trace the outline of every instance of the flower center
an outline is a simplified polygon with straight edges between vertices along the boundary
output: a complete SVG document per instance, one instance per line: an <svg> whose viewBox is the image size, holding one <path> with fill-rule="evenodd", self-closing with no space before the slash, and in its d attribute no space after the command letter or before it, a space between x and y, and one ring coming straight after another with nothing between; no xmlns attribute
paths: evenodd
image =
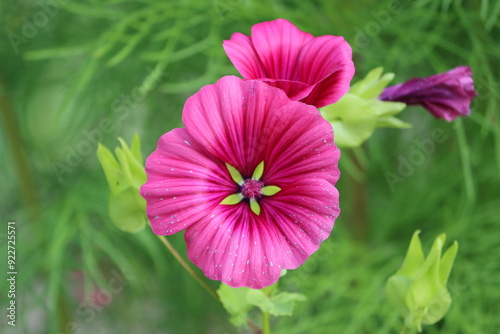
<svg viewBox="0 0 500 334"><path fill-rule="evenodd" d="M246 199L252 212L259 216L261 209L257 200L264 196L272 196L281 191L280 187L272 185L264 186L264 182L260 181L264 171L264 160L255 168L252 178L244 179L236 168L226 163L226 166L231 177L236 184L238 184L240 192L228 196L221 201L220 204L225 205L235 205L239 203L244 199Z"/></svg>
<svg viewBox="0 0 500 334"><path fill-rule="evenodd" d="M262 188L264 187L264 183L261 181L253 179L245 179L241 187L241 193L245 199L256 199L262 197Z"/></svg>

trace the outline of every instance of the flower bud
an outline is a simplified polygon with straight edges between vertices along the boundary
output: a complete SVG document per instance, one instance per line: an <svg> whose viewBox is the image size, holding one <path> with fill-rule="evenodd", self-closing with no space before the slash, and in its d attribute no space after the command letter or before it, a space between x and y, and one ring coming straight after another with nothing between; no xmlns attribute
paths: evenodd
<svg viewBox="0 0 500 334"><path fill-rule="evenodd" d="M400 269L388 279L386 286L386 293L389 300L404 319L406 327L416 329L420 332L423 325L431 325L442 319L450 307L452 300L446 286L458 248L458 243L455 241L442 256L442 249L446 239L445 234L439 235L435 240L427 257L424 257L419 236L420 231L418 229L413 235L406 257Z"/></svg>
<svg viewBox="0 0 500 334"><path fill-rule="evenodd" d="M118 138L121 144L121 148L117 147L114 152L117 158L102 144L98 144L97 155L106 177L110 190L110 195L108 208L110 217L113 223L119 228L124 231L132 233L138 232L143 229L147 221L145 211L146 203L144 199L140 196L139 189L146 181L146 176L141 156L139 135L135 134L130 149L122 138Z"/></svg>
<svg viewBox="0 0 500 334"><path fill-rule="evenodd" d="M459 116L467 116L471 113L470 105L472 100L477 94L474 87L471 68L467 66L459 66L449 71L424 78L415 78L400 84L386 88L381 95L380 99L386 101L397 101L405 103L409 105L419 105L425 108L436 118L442 118L449 122L455 119Z"/></svg>
<svg viewBox="0 0 500 334"><path fill-rule="evenodd" d="M408 128L410 125L392 116L402 111L407 105L399 102L388 102L379 100L379 96L387 85L394 77L394 73L388 73L382 75L383 69L380 67L369 72L365 78L350 87L350 91L337 102L321 109L322 116L332 124L335 134L335 142L338 147L355 147L360 145L369 138L377 127L385 127Z"/></svg>

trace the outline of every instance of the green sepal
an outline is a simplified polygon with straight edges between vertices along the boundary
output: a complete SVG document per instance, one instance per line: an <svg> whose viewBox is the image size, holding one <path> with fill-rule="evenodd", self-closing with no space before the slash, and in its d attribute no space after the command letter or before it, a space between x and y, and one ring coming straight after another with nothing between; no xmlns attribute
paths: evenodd
<svg viewBox="0 0 500 334"><path fill-rule="evenodd" d="M136 133L135 133L133 138L131 144L130 150L136 161L142 162L142 155L140 147L140 138L138 134Z"/></svg>
<svg viewBox="0 0 500 334"><path fill-rule="evenodd" d="M412 127L410 123L405 122L395 117L381 117L377 119L376 127L388 127L404 129Z"/></svg>
<svg viewBox="0 0 500 334"><path fill-rule="evenodd" d="M388 279L386 286L386 293L389 301L404 318L405 324L408 328L422 330L422 325L434 324L445 316L452 302L451 296L446 286L458 249L458 243L455 241L442 256L442 252L446 239L446 234L441 234L435 240L428 255L424 255L419 235L420 231L416 230L413 235L405 258L401 267L393 276Z"/></svg>
<svg viewBox="0 0 500 334"><path fill-rule="evenodd" d="M332 124L335 135L335 142L338 147L355 147L359 146L371 136L377 127L385 127L408 128L409 124L398 119L393 116L401 112L407 105L403 103L388 101L382 101L378 99L383 90L395 75L389 72L381 77L383 69L379 67L369 72L365 78L352 85L348 93L335 103L324 107L320 109L321 115Z"/></svg>
<svg viewBox="0 0 500 334"><path fill-rule="evenodd" d="M141 160L140 143L139 137L136 133L132 141L130 149L122 138L117 138L122 146L115 149L116 159L111 152L111 151L101 144L98 144L97 153L98 159L104 171L110 190L110 194L108 206L109 214L112 222L120 229L124 231L134 233L143 229L147 222L145 210L146 204L145 200L141 197L139 192L140 188L146 181L147 177Z"/></svg>
<svg viewBox="0 0 500 334"><path fill-rule="evenodd" d="M450 246L441 259L439 276L441 280L440 284L444 286L447 282L453 266L455 258L457 254L458 250L458 242L454 240L454 243Z"/></svg>
<svg viewBox="0 0 500 334"><path fill-rule="evenodd" d="M416 230L413 234L410 243L409 247L402 265L400 269L396 273L396 275L401 275L407 277L414 277L418 272L424 263L425 259L419 235L421 232L421 230Z"/></svg>
<svg viewBox="0 0 500 334"><path fill-rule="evenodd" d="M350 89L350 92L359 96L365 99L377 99L388 84L392 81L394 77L394 73L387 73L382 76L383 70L382 66L377 68L373 69L361 80L352 85Z"/></svg>
<svg viewBox="0 0 500 334"><path fill-rule="evenodd" d="M111 221L120 229L126 232L132 233L136 233L142 230L146 226L147 220L145 212L146 205L146 201L142 198L137 190L133 188L129 188L117 195L110 195L108 208Z"/></svg>
<svg viewBox="0 0 500 334"><path fill-rule="evenodd" d="M407 292L412 282L410 278L398 275L394 275L388 279L385 289L387 297L389 301L400 315L405 319L410 313L410 312L406 304L406 298Z"/></svg>
<svg viewBox="0 0 500 334"><path fill-rule="evenodd" d="M136 158L122 138L118 138L121 144L121 148L117 147L115 150L115 153L122 168L125 177L129 185L137 189L139 189L146 182L147 178L144 168L141 161Z"/></svg>
<svg viewBox="0 0 500 334"><path fill-rule="evenodd" d="M97 156L100 163L104 171L107 182L110 189L111 193L115 195L121 192L127 188L128 184L124 182L122 170L116 159L108 148L99 143L97 150Z"/></svg>

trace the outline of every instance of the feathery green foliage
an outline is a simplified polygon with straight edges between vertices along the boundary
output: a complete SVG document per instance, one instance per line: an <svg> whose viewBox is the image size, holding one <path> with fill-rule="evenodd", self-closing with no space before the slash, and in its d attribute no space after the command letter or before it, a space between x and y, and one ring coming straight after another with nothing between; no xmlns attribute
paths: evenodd
<svg viewBox="0 0 500 334"><path fill-rule="evenodd" d="M18 301L17 328L7 328L5 333L183 333L236 333L223 309L182 270L148 228L134 236L121 231L112 224L107 213L108 193L106 180L95 154L99 142L114 148L118 136L129 142L135 132L140 134L144 157L152 152L160 135L181 125L181 112L185 98L224 75L237 74L220 45L234 32L249 33L252 24L281 17L316 35L342 35L353 46L357 81L378 65L395 74L394 84L416 76L428 76L464 64L472 67L478 97L473 101L472 116L450 123L435 119L421 108L409 108L399 116L414 126L410 129L377 129L374 136L360 149L343 151L339 185L342 213L329 240L300 269L289 271L280 284L283 291L295 291L307 296L307 302L297 303L294 317L272 318L274 333L397 333L403 324L384 298L384 282L401 264L412 231L421 229L426 240L442 232L461 244L448 287L454 301L445 319L424 329L426 333L493 333L499 326L496 306L500 297L500 263L494 258L500 246L500 199L497 192L500 184L499 64L500 2L452 0L381 1L217 0L148 1L144 0L54 1L40 2L1 2L0 13L3 36L0 40L1 169L0 206L3 221L17 221ZM170 238L183 255L185 247L182 236L177 235ZM7 228L2 221L1 246L5 250ZM403 169L401 160L416 161L419 153L423 158ZM436 128L442 134L440 143L432 139ZM398 182L388 180L388 172L399 176ZM215 290L218 282L208 282ZM1 310L6 307L2 295Z"/></svg>

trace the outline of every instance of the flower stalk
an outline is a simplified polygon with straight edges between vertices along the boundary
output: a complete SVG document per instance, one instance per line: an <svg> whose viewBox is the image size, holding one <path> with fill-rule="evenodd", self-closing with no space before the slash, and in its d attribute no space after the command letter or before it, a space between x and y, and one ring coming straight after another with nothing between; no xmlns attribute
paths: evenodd
<svg viewBox="0 0 500 334"><path fill-rule="evenodd" d="M262 311L262 333L265 334L271 334L270 321L270 317L268 312Z"/></svg>
<svg viewBox="0 0 500 334"><path fill-rule="evenodd" d="M31 168L32 164L30 162L25 150L14 114L10 100L7 94L7 89L2 77L0 75L0 111L3 115L4 119L4 129L7 139L10 143L12 158L14 164L14 168L17 172L21 195L28 214L31 221L36 221L40 216L40 207L36 189L37 189Z"/></svg>
<svg viewBox="0 0 500 334"><path fill-rule="evenodd" d="M172 245L167 239L166 237L161 235L156 235L174 257L189 274L214 298L219 301L219 298L216 292L203 280L199 277L189 265L180 255Z"/></svg>

